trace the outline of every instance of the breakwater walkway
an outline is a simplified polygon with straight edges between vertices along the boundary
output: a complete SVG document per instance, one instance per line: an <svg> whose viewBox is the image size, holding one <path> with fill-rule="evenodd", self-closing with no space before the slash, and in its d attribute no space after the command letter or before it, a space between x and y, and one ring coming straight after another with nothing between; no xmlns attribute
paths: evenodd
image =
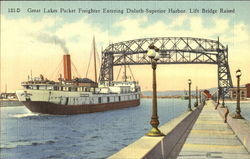
<svg viewBox="0 0 250 159"><path fill-rule="evenodd" d="M250 155L239 139L234 132L229 126L223 119L219 114L217 110L215 110L214 103L212 100L206 102L206 104L204 107L187 138L185 143L179 155L178 154L178 159L182 159L213 158L218 158L239 159L250 159Z"/></svg>
<svg viewBox="0 0 250 159"><path fill-rule="evenodd" d="M121 150L115 154L109 157L109 159L176 159L174 158L183 159L199 159L214 158L237 159L250 159L250 125L249 121L242 119L233 119L230 113L227 118L228 123L224 123L225 108L221 108L215 109L216 103L212 100L207 100L204 105L199 106L192 111L188 111L176 118L163 125L159 129L167 136L161 137L152 137L144 136Z"/></svg>

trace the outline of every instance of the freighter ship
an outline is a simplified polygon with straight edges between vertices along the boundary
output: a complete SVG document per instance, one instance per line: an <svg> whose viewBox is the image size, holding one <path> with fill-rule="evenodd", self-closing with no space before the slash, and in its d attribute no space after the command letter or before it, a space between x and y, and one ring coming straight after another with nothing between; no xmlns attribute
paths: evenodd
<svg viewBox="0 0 250 159"><path fill-rule="evenodd" d="M87 78L76 78L72 79L71 70L71 63L70 54L63 54L63 69L64 77L60 76L57 82L47 79L42 75L39 77L33 78L29 78L28 81L22 82L23 90L17 90L16 93L19 100L21 102L32 112L37 113L57 115L68 115L98 112L123 108L132 107L140 105L140 87L136 81L117 81L101 82L97 83L97 78L95 73L95 82ZM95 66L95 71L96 73L96 64Z"/></svg>

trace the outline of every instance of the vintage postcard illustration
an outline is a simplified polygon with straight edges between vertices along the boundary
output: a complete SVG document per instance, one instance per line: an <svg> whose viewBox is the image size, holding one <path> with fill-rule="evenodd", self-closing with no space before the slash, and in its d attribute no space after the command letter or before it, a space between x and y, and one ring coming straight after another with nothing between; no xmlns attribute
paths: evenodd
<svg viewBox="0 0 250 159"><path fill-rule="evenodd" d="M120 159L136 159L143 158L147 159L178 158L232 158L237 159L250 157L250 51L250 1L88 1L1 1L0 30L1 28L0 56L0 159L101 159L105 158Z"/></svg>

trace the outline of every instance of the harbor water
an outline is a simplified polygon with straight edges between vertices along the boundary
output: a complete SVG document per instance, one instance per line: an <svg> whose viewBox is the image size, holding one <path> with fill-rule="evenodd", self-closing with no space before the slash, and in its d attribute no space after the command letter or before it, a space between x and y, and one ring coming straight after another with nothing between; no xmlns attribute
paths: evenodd
<svg viewBox="0 0 250 159"><path fill-rule="evenodd" d="M151 99L141 99L141 106L130 108L96 113L64 116L42 115L32 113L23 106L15 107L1 107L1 130L0 159L25 159L29 158L36 159L85 159L99 159L108 157L139 138L149 131L151 127L149 123L151 115ZM163 124L178 116L187 110L188 100L174 99L158 99L158 112L160 123Z"/></svg>

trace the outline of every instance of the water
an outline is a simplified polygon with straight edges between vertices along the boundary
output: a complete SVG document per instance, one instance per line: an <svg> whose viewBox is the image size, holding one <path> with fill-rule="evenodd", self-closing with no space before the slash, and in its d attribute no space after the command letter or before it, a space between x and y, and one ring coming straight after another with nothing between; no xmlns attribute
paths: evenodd
<svg viewBox="0 0 250 159"><path fill-rule="evenodd" d="M0 158L5 159L25 159L29 158L36 159L87 159L99 159L108 157L139 138L149 131L151 127L149 123L151 115L151 99L141 99L141 106L137 107L97 113L66 116L57 116L33 114L24 107L1 107L1 131ZM163 124L186 111L188 101L179 99L158 99L158 111L160 123Z"/></svg>
<svg viewBox="0 0 250 159"><path fill-rule="evenodd" d="M241 114L246 120L250 121L250 101L248 102L242 102L240 105L241 110ZM225 105L228 106L230 114L231 113L235 113L236 111L236 103L229 103L225 102Z"/></svg>

